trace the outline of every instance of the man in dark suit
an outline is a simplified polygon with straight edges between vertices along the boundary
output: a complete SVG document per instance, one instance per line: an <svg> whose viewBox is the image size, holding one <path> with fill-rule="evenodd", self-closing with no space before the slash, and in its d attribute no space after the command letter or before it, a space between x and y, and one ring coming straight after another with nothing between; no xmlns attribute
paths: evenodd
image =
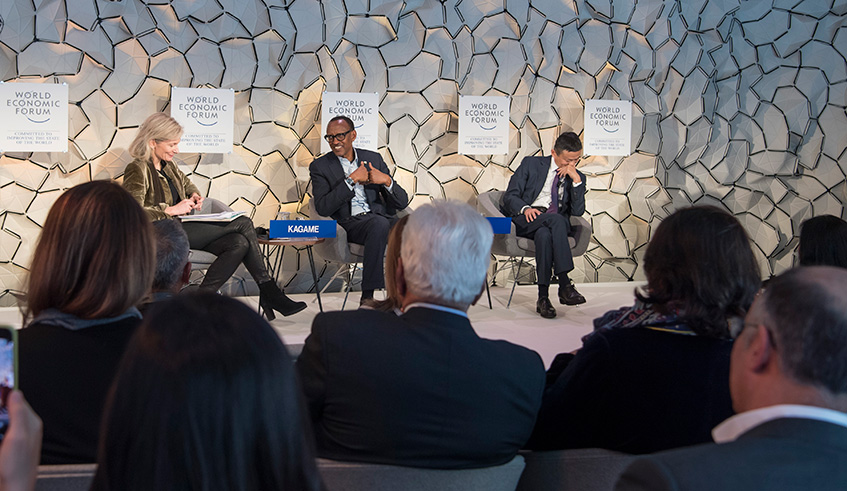
<svg viewBox="0 0 847 491"><path fill-rule="evenodd" d="M717 444L708 444L655 454L638 459L623 473L616 487L618 491L641 490L847 490L847 296L847 269L819 266L794 269L772 280L754 302L734 343L730 369L730 389L736 414L712 430Z"/></svg>
<svg viewBox="0 0 847 491"><path fill-rule="evenodd" d="M501 200L501 210L504 215L512 218L518 236L534 239L538 288L537 312L544 318L555 318L556 311L549 299L550 274L555 273L559 281L558 297L561 304L577 305L585 302L585 298L577 292L567 275L574 267L568 237L571 231L570 216L581 216L585 211L585 176L575 168L582 155L582 145L576 133L566 132L557 138L550 157L525 157L511 178L508 187Z"/></svg>
<svg viewBox="0 0 847 491"><path fill-rule="evenodd" d="M312 162L309 167L316 210L321 216L329 216L346 230L349 242L364 245L362 288L362 302L372 299L374 290L384 287L383 259L389 231L396 219L396 212L408 206L408 198L405 190L390 177L388 168L379 153L352 147L357 135L352 120L345 116L337 116L328 123L325 138L332 150Z"/></svg>
<svg viewBox="0 0 847 491"><path fill-rule="evenodd" d="M465 311L483 293L493 235L489 223L467 204L441 201L422 206L411 214L403 232L401 254L396 267L395 281L403 306L403 315L366 309L317 314L297 364L313 425L319 456L332 459L446 469L484 467L505 463L514 457L530 435L540 405L545 375L542 361L536 352L507 342L482 339L474 331Z"/></svg>

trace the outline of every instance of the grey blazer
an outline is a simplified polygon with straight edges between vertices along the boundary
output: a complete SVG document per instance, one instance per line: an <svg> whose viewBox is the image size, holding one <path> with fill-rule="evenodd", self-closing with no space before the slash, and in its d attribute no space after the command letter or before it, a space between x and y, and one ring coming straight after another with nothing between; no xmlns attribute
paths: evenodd
<svg viewBox="0 0 847 491"><path fill-rule="evenodd" d="M706 444L644 456L636 460L625 470L616 486L616 491L650 490L733 491L767 490L772 491L824 491L847 490L847 428L832 423L800 418L783 418L764 423L751 429L732 442L721 444Z"/></svg>

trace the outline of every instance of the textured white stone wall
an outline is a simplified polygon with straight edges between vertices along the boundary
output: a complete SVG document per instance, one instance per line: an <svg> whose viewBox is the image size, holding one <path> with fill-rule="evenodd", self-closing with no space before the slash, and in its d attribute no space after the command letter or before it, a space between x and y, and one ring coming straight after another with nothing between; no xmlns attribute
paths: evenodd
<svg viewBox="0 0 847 491"><path fill-rule="evenodd" d="M318 155L323 129L317 125L322 91L376 91L381 97L381 152L395 169L395 179L414 194L413 206L443 196L473 203L478 192L504 188L523 156L548 152L557 133L569 129L580 132L585 98L633 100L636 152L628 158L590 158L580 167L588 176L588 210L595 232L589 252L577 262L576 281L620 281L643 277L638 266L652 228L672 210L694 203L718 204L735 214L748 229L765 275L791 267L800 221L816 214L845 215L845 142L847 138L846 0L444 0L383 1L379 0L2 0L0 10L0 80L69 84L71 92L69 153L4 154L0 160L0 305L15 302L9 291L19 291L43 220L54 199L66 188L91 179L119 179L129 159L126 148L141 121L152 111L167 110L171 86L231 87L236 93L236 143L232 155L179 155L195 183L208 194L249 212L257 224L267 223L280 210L295 211L307 191L309 163ZM505 156L461 156L456 153L458 95L511 95L511 152ZM287 265L289 281L298 262L292 253ZM303 284L298 274L291 286Z"/></svg>

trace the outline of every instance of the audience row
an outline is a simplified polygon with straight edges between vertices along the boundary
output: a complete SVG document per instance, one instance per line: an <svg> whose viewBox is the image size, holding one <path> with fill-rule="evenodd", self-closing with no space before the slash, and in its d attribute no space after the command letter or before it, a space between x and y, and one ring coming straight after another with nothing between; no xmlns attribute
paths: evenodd
<svg viewBox="0 0 847 491"><path fill-rule="evenodd" d="M293 363L278 336L261 317L236 300L209 293L173 296L189 273L186 232L169 219L152 224L135 199L116 183L95 180L64 192L49 213L34 255L20 344L20 387L44 425L41 463L99 462L93 489L207 488L209 482L226 489L321 489L313 457L445 469L485 467L509 462L519 450L600 447L639 455L712 441L712 428L739 413L785 403L822 407L829 425L847 424L847 369L830 360L847 359L847 271L824 267L803 267L771 281L761 297L759 271L745 231L734 217L713 206L679 209L659 224L644 256L647 285L637 290L635 305L605 313L575 353L559 355L546 374L538 353L510 343L479 338L468 319L467 310L483 294L492 237L489 223L466 205L442 201L422 206L391 230L385 260L387 300L373 308L317 314L299 360ZM817 245L835 237L839 225L828 218L804 223L799 246L801 265L837 261L839 251ZM621 489L655 482L657 461L671 466L680 461L671 455L665 460L643 460L624 476ZM16 391L10 432L40 432L36 417ZM797 391L781 390L766 398L755 384L784 389L788 379ZM820 478L821 490L831 481L844 484L844 477L833 471ZM159 293L142 315L136 306L144 304L152 284ZM816 293L803 299L785 293L800 286ZM808 412L787 413L789 418L808 418ZM23 472L14 476L26 482L34 474ZM725 471L729 490L735 471ZM827 328L823 341L813 331ZM703 455L721 452L706 446Z"/></svg>

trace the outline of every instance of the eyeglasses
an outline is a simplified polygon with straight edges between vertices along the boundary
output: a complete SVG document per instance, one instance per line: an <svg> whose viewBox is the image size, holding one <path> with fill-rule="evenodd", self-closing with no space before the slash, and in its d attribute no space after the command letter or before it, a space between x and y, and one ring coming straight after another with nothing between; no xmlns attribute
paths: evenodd
<svg viewBox="0 0 847 491"><path fill-rule="evenodd" d="M328 134L324 136L324 138L328 143L332 143L335 139L340 141L345 139L347 135L353 131L353 129L352 129L345 132L336 134Z"/></svg>

